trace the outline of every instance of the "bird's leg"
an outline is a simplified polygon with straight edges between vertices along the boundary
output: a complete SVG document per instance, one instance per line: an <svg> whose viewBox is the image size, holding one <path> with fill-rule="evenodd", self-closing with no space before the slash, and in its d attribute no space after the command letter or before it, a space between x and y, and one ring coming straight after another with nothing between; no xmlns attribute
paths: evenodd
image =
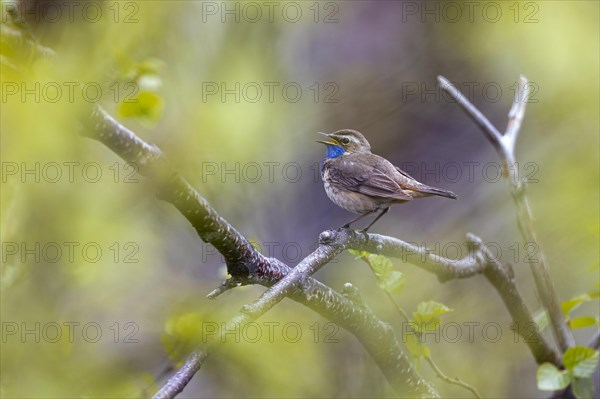
<svg viewBox="0 0 600 399"><path fill-rule="evenodd" d="M358 217L347 223L341 227L342 229L349 228L351 224L356 222L360 220L364 217L374 212L376 210L373 210L360 215Z"/></svg>
<svg viewBox="0 0 600 399"><path fill-rule="evenodd" d="M374 225L382 216L388 212L389 208L389 206L385 208L379 213L379 214L367 227L362 230L361 229L361 233L366 233L370 227Z"/></svg>

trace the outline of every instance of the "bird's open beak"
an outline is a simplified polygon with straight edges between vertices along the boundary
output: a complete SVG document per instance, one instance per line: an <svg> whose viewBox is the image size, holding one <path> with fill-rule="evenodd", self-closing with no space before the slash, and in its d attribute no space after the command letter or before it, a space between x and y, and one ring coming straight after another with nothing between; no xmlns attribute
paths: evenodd
<svg viewBox="0 0 600 399"><path fill-rule="evenodd" d="M317 132L317 133L327 137L330 140L328 141L317 140L316 142L321 143L327 145L339 145L340 143L334 138L329 134L321 132Z"/></svg>

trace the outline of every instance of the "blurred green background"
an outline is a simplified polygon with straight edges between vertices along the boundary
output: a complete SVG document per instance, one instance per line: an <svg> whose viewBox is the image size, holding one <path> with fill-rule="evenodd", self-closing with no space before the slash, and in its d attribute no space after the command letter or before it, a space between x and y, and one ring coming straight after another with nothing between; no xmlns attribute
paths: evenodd
<svg viewBox="0 0 600 399"><path fill-rule="evenodd" d="M599 289L599 2L591 1L464 3L379 1L303 2L108 1L65 6L66 2L52 2L60 14L31 0L16 4L30 37L56 50L56 59L42 59L3 43L1 71L2 241L1 308L2 338L0 395L7 398L146 397L164 381L164 371L179 362L211 327L226 321L265 289L261 287L238 288L211 302L205 296L227 276L222 259L211 246L202 243L189 223L170 205L157 199L151 185L103 145L77 135L84 106L96 101L145 140L157 145L218 212L265 252L293 266L315 248L320 231L346 223L352 216L328 201L317 173L324 151L314 132L353 128L365 133L374 150L426 183L455 191L460 200L426 199L394 208L372 231L427 246L453 258L471 231L499 250L500 260L514 264L519 287L535 313L539 309L507 184L496 176L498 157L479 130L436 85L436 75L444 75L458 86L503 131L519 74L527 76L533 91L517 146L520 172L531 179L528 190L538 232L561 300ZM180 397L369 397L394 395L370 357L353 337L302 306L286 299L258 322L259 340L249 330L209 360ZM489 284L481 277L441 284L431 275L397 259L393 264L406 275L407 285L395 300L410 314L421 301L435 300L455 309L443 319L461 326L461 339L427 339L440 369L475 386L485 397L546 397L535 384L536 365L525 343L515 340L507 310ZM337 291L348 281L358 287L366 304L400 331L400 318L365 264L345 252L316 276ZM465 390L438 380L424 363L419 367L445 397L467 397ZM598 301L583 304L574 314L598 316ZM595 328L576 330L577 341L584 344ZM8 15L9 2L2 1L3 23L15 28ZM484 330L489 323L498 323L500 335L496 341L494 328ZM476 323L471 338L466 323Z"/></svg>

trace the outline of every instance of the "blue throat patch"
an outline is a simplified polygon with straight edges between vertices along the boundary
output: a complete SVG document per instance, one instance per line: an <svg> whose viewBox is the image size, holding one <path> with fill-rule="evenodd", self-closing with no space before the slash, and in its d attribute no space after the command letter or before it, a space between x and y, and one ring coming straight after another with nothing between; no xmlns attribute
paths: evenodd
<svg viewBox="0 0 600 399"><path fill-rule="evenodd" d="M345 151L342 147L335 145L328 145L327 147L326 158L336 158L342 155Z"/></svg>

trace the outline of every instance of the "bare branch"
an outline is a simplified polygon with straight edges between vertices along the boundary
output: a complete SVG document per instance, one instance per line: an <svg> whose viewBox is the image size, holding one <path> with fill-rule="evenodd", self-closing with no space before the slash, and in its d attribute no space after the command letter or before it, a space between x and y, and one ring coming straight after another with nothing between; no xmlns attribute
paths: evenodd
<svg viewBox="0 0 600 399"><path fill-rule="evenodd" d="M126 161L136 164L141 174L150 178L157 186L159 198L171 203L188 219L203 240L211 244L224 256L230 275L256 279L265 279L272 282L279 280L285 274L279 264L271 262L252 247L249 241L215 211L201 195L181 176L174 170L165 156L157 147L144 141L118 122L99 107L94 107L90 119L86 122L81 134L101 142Z"/></svg>
<svg viewBox="0 0 600 399"><path fill-rule="evenodd" d="M164 155L156 146L146 143L100 108L96 108L92 113L91 118L82 134L100 141L125 160L138 164L140 173L150 178L158 187L159 197L173 204L190 222L203 240L212 244L225 258L229 272L235 280L268 286L276 284L254 303L243 308L241 313L229 323L241 325L256 319L286 296L306 305L315 311L354 334L373 357L390 383L395 389L408 395L436 397L437 393L413 368L389 326L377 318L370 309L358 306L347 298L309 276L339 253L355 235L348 232L344 235L327 232L322 233L320 247L293 270L276 259L264 257L236 230L220 216L193 188L185 179L175 172ZM188 370L197 370L198 357L191 357L183 366ZM178 387L182 376L177 374L167 383ZM209 295L218 295L227 288L227 282Z"/></svg>
<svg viewBox="0 0 600 399"><path fill-rule="evenodd" d="M355 249L402 259L437 275L440 280L445 281L452 279L464 278L482 273L497 290L513 318L513 325L528 345L538 364L548 362L558 365L560 361L559 357L548 344L538 330L530 327L536 325L516 287L512 270L509 266L504 266L496 260L478 237L469 233L468 238L475 251L458 261L441 257L424 248L418 247L395 238L373 234L358 234L348 228L337 232L327 231L321 234L321 244L318 249L307 257L282 280L264 293L257 301L244 307L241 313L228 324L232 326L248 323L259 317L288 295L295 299L299 295L305 299L312 298L306 279L313 273L344 249ZM391 363L390 367L410 370L410 362L404 366L405 357L402 353L400 358ZM396 388L393 382L398 374L388 375L388 380ZM393 348L398 343L390 336L389 341ZM372 355L368 343L363 343ZM390 369L382 369L386 374ZM327 317L340 317L334 314ZM385 330L390 327L386 325ZM381 368L382 363L378 362Z"/></svg>
<svg viewBox="0 0 600 399"><path fill-rule="evenodd" d="M529 98L530 86L527 80L524 76L520 76L518 84L518 88L515 92L515 97L508 115L508 124L505 133L502 137L503 146L509 150L508 153L514 154L516 142L525 113L526 106Z"/></svg>
<svg viewBox="0 0 600 399"><path fill-rule="evenodd" d="M485 135L497 151L501 151L500 143L502 138L502 134L454 85L442 76L438 76L439 85L451 95L463 109L472 120L481 128Z"/></svg>
<svg viewBox="0 0 600 399"><path fill-rule="evenodd" d="M169 379L153 397L153 399L167 399L176 397L176 395L180 393L191 380L195 374L200 368L207 356L206 352L193 352L188 358L184 365L177 371L173 377Z"/></svg>
<svg viewBox="0 0 600 399"><path fill-rule="evenodd" d="M429 355L426 360L430 366L434 369L438 377L448 383L460 386L470 391L476 398L480 399L482 397L477 390L471 385L455 377L450 377L445 374L437 365Z"/></svg>
<svg viewBox="0 0 600 399"><path fill-rule="evenodd" d="M367 306L357 304L351 299L340 295L331 290L327 294L322 284L308 276L332 260L332 259L351 244L357 245L366 240L366 236L356 234L353 230L345 229L339 232L326 231L321 234L319 247L296 266L280 281L276 283L251 304L244 306L238 315L228 322L226 327L221 332L239 328L257 319L286 297L293 299L304 304L354 334L365 348L373 357L393 388L402 396L421 397L439 397L437 391L426 382L413 367L396 338L390 325L379 320ZM212 354L223 340L217 334L206 350ZM189 358L184 367L191 370L196 367L197 358ZM176 384L180 376L176 375L170 379L169 385Z"/></svg>
<svg viewBox="0 0 600 399"><path fill-rule="evenodd" d="M562 313L557 295L540 245L537 239L533 225L533 217L524 188L524 184L519 178L514 153L516 141L524 115L529 92L529 87L527 79L521 75L513 104L509 113L509 121L505 134L501 135L477 108L472 104L444 77L438 76L439 83L459 104L476 123L495 148L503 164L504 176L510 185L512 197L517 209L517 222L523 238L525 242L534 244L538 250L532 255L532 259L529 264L540 300L548 313L554 337L562 352L575 344L573 334L567 325Z"/></svg>
<svg viewBox="0 0 600 399"><path fill-rule="evenodd" d="M420 266L439 276L442 281L452 278L463 278L483 272L496 287L511 312L516 324L533 322L511 278L511 274L501 268L486 268L475 262L444 260L424 249L416 248L393 238L373 235L366 236L352 234L340 240L339 235L344 233L326 232L321 236L322 245L291 273L289 267L274 259L266 258L255 250L247 240L214 211L204 199L180 176L172 169L164 155L154 146L146 143L99 108L92 113L91 122L85 134L102 142L127 161L135 162L139 165L141 173L152 178L159 187L160 197L176 206L196 229L203 240L211 243L225 256L230 275L240 278L248 278L250 282L269 286L281 279L273 288L265 292L258 301L245 307L240 317L232 322L245 323L260 316L286 296L306 304L314 310L352 332L372 355L392 385L397 389L433 396L438 395L413 369L395 338L387 325L379 320L367 309L357 310L357 306L346 298L308 276L330 260L346 247L351 247L394 256L415 252L414 258L426 259ZM556 355L540 336L531 339L529 345L537 361L556 362ZM479 259L486 256L487 251L480 250L473 259ZM480 241L472 236L471 240L476 247ZM186 367L191 370L196 369L186 362ZM406 381L413 381L413 386L407 386ZM198 358L191 358L189 362L196 362Z"/></svg>
<svg viewBox="0 0 600 399"><path fill-rule="evenodd" d="M513 327L523 338L529 347L538 364L548 362L558 365L560 361L560 357L551 347L535 326L535 322L522 296L518 291L511 266L501 264L483 243L481 239L471 234L466 236L474 251L461 260L453 260L442 257L425 248L418 247L395 238L372 234L367 237L355 244L348 245L350 249L362 250L397 258L412 264L437 275L440 281L470 277L476 274L483 274L489 282L497 291L511 315L513 320Z"/></svg>

